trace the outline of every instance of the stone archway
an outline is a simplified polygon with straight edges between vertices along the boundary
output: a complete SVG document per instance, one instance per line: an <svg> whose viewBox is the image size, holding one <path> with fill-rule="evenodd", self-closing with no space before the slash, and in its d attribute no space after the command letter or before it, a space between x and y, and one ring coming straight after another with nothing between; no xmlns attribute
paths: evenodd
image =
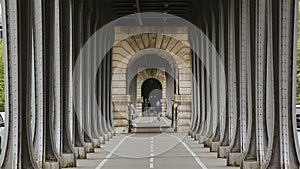
<svg viewBox="0 0 300 169"><path fill-rule="evenodd" d="M183 114L178 116L179 127L178 131L183 132L189 131L191 108L190 98L191 96L191 55L187 40L187 30L175 32L170 32L170 34L160 34L146 33L130 36L128 36L127 29L135 29L133 28L125 29L116 29L115 35L116 39L116 43L112 51L113 62L112 65L112 100L114 107L114 125L117 133L126 133L128 130L128 104L130 104L132 99L127 90L127 69L130 64L140 57L146 52L158 55L162 57L170 63L175 69L174 76L174 80L176 81L175 92L176 97L171 98L186 98L189 100L182 105L180 110ZM182 40L182 37L186 37L186 41L180 41L176 39L176 36L180 36ZM182 101L181 100L175 99L177 103ZM141 110L141 106L136 109ZM126 39L122 39L122 37L126 37Z"/></svg>
<svg viewBox="0 0 300 169"><path fill-rule="evenodd" d="M162 105L162 115L165 116L166 110L166 98L167 92L166 90L167 86L166 77L166 73L164 68L160 68L156 69L146 69L144 70L140 69L138 73L137 80L137 108L138 112L142 112L142 108L143 98L141 97L142 95L142 85L147 79L152 78L157 80L161 83L162 87L162 97L161 101Z"/></svg>

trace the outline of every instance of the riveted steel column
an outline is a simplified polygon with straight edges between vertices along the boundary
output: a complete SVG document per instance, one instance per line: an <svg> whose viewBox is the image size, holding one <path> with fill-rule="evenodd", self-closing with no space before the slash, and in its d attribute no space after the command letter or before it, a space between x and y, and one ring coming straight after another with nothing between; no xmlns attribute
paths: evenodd
<svg viewBox="0 0 300 169"><path fill-rule="evenodd" d="M234 19L235 19L233 24L235 31L235 56L234 54L235 59L235 63L233 66L235 67L236 81L235 87L236 93L236 108L234 112L235 116L234 117L234 122L235 128L234 133L234 137L231 143L229 155L228 159L227 164L233 166L240 166L241 162L241 155L243 140L243 134L242 121L245 120L244 115L246 114L245 110L246 106L245 107L246 89L247 85L245 81L246 79L246 74L245 76L246 71L244 67L245 67L245 64L242 64L245 59L244 58L246 57L244 53L242 53L241 46L242 42L242 38L240 26L240 19L239 6L241 2L237 0L233 2L232 7L235 7L234 13L235 15Z"/></svg>
<svg viewBox="0 0 300 169"><path fill-rule="evenodd" d="M110 138L112 138L112 129L110 123L110 104L111 104L109 99L110 97L110 73L111 75L110 69L111 65L110 64L111 56L109 51L106 55L106 64L105 62L106 68L106 98L105 96L106 103L105 101L106 107L106 120L107 126L109 137Z"/></svg>
<svg viewBox="0 0 300 169"><path fill-rule="evenodd" d="M44 73L43 77L44 89L44 93L43 97L44 103L44 116L45 122L44 127L45 131L44 136L45 140L44 145L44 163L43 168L55 168L59 167L59 161L57 152L55 150L54 140L55 138L53 129L54 121L53 123L54 111L55 98L54 91L54 81L55 83L54 76L54 72L56 68L55 65L55 60L54 54L55 56L54 43L55 45L54 38L55 34L54 33L54 16L55 18L54 11L54 2L50 1L44 1L43 4L43 13L44 29L43 27L44 33L44 43L43 48L44 52L43 59L44 68L43 66Z"/></svg>
<svg viewBox="0 0 300 169"><path fill-rule="evenodd" d="M90 95L91 101L91 137L93 138L94 146L95 148L99 148L102 141L99 131L97 123L101 123L98 121L98 114L96 97L98 92L92 93L92 91L96 91L97 90L92 90L97 87L97 79L94 80L96 81L91 81L91 97ZM94 2L92 1L91 7L92 7L90 27L90 35L92 38L90 40L91 50L91 66L90 64L91 71L94 71L96 66L97 66L96 60L97 54L96 55L98 45L97 43L97 39L94 35L93 38L92 35L97 31L97 23L99 19L100 15L97 11L99 7L99 3L98 2ZM91 74L96 74L96 72L92 72ZM91 77L92 79L95 77Z"/></svg>
<svg viewBox="0 0 300 169"><path fill-rule="evenodd" d="M214 13L215 21L215 47L215 56L216 60L214 62L214 80L215 78L213 85L214 83L213 89L216 89L214 93L214 97L215 105L214 104L215 110L215 117L214 121L215 125L214 132L212 140L212 144L211 151L213 152L217 152L219 148L220 144L219 145L220 135L220 122L222 117L220 109L220 88L221 86L219 74L220 74L220 68L222 68L222 65L220 65L220 51L222 50L220 47L220 41L221 43L220 36L220 30L223 25L220 25L220 21L219 14L220 13L218 4L217 4L213 6L213 8L212 12Z"/></svg>
<svg viewBox="0 0 300 169"><path fill-rule="evenodd" d="M278 0L274 1L267 1L268 13L268 24L272 24L272 29L267 31L272 31L272 40L271 55L273 60L272 69L272 75L274 87L273 98L274 100L274 111L267 113L272 113L273 117L271 119L274 125L270 126L268 145L268 150L265 157L266 157L265 162L262 168L282 168L286 169L291 168L299 168L299 146L295 141L297 136L295 128L295 96L294 92L295 86L295 73L296 57L297 57L296 53L297 15L297 5L298 1L294 0Z"/></svg>
<svg viewBox="0 0 300 169"><path fill-rule="evenodd" d="M101 85L102 89L100 90L102 90L101 97L101 108L102 118L105 136L106 141L110 140L109 139L109 135L107 123L106 116L106 112L107 114L106 109L107 105L106 104L107 100L106 99L106 62L107 58L105 55L104 57L101 64L101 69L102 81Z"/></svg>
<svg viewBox="0 0 300 169"><path fill-rule="evenodd" d="M8 144L2 154L6 156L3 159L5 160L1 162L1 168L39 168L35 160L32 139L31 112L32 82L32 61L33 57L32 50L32 31L33 27L32 6L32 1L4 1L4 27L7 33L4 37L5 43L5 64L6 68L5 72L8 74L5 79L6 87L6 109L8 122L6 122L8 132Z"/></svg>
<svg viewBox="0 0 300 169"><path fill-rule="evenodd" d="M192 105L191 126L189 133L193 139L195 136L195 129L197 125L196 122L198 117L197 112L198 114L197 109L198 106L197 101L197 88L196 86L197 82L197 78L196 73L197 75L196 69L196 65L195 67L197 57L193 51L191 51L191 58L192 78L192 103L191 103ZM190 41L194 41L192 40L190 39ZM196 42L191 42L194 43Z"/></svg>
<svg viewBox="0 0 300 169"><path fill-rule="evenodd" d="M247 63L248 69L250 76L248 76L248 86L252 86L248 90L249 98L248 102L250 105L248 113L248 129L246 147L244 151L243 160L243 168L259 168L259 159L261 159L260 155L261 156L264 149L264 133L266 129L263 123L265 119L265 92L265 70L266 66L265 62L266 58L266 38L265 34L266 30L266 22L265 24L266 14L265 16L266 10L265 6L266 1L253 1L250 7L250 1L246 1L242 4L247 12L245 15L248 15L247 18L252 17L251 22L242 24L246 28L250 28L249 32L251 36L249 38L251 53L251 59L247 59L251 64Z"/></svg>
<svg viewBox="0 0 300 169"><path fill-rule="evenodd" d="M112 69L113 71L112 62L112 50L110 50L109 53L109 58L108 56L109 64L108 63L109 70L108 68L109 74L108 84L109 86L108 90L109 92L109 100L108 98L109 106L109 124L111 128L112 135L115 136L115 131L113 123L113 118L112 101ZM111 36L115 36L113 35L108 35ZM113 37L112 39L114 39Z"/></svg>
<svg viewBox="0 0 300 169"><path fill-rule="evenodd" d="M219 153L220 147L226 133L225 131L226 127L225 128L226 122L226 94L228 94L222 91L226 91L226 77L222 76L222 74L225 74L226 65L225 64L225 58L224 33L224 23L225 25L224 18L224 12L223 5L221 1L218 1L216 10L218 10L217 15L217 30L216 30L218 35L217 38L217 45L219 58L217 64L217 76L218 84L217 82L218 88L218 103L219 123L219 130L218 128L219 135L216 139L217 143L215 143L217 148L216 149L219 155Z"/></svg>
<svg viewBox="0 0 300 169"><path fill-rule="evenodd" d="M72 77L73 83L73 102L74 100L73 107L73 118L74 140L74 144L76 148L76 158L86 158L86 152L84 147L83 134L80 125L80 107L81 109L80 103L81 105L80 98L80 84L79 86L80 78L80 73L73 75L73 79ZM81 43L81 23L82 7L83 3L82 0L73 0L71 1L72 9L72 61L73 63L72 68L74 68L76 62L79 61L78 55L79 55Z"/></svg>
<svg viewBox="0 0 300 169"><path fill-rule="evenodd" d="M90 66L91 62L90 49L87 49L83 56L82 57L82 80L80 81L82 88L81 87L82 95L82 108L83 106L82 113L81 111L82 117L83 135L85 144L84 145L88 153L93 152L94 152L94 149L92 140L90 136L91 136L91 125L90 113L91 115L90 104L91 100L90 99L90 88L91 82L88 76L89 76L90 72ZM88 0L83 2L83 8L81 18L82 24L80 25L82 30L81 35L81 47L83 48L86 42L89 40L90 36L90 17L91 11L90 0ZM88 48L91 46L89 45L84 48Z"/></svg>
<svg viewBox="0 0 300 169"><path fill-rule="evenodd" d="M204 65L205 63L205 45L206 47L205 40L206 42L204 35L201 35L200 42L200 54L201 62L200 77L201 77L199 87L201 91L201 97L200 95L201 105L201 119L200 121L201 125L199 129L198 134L199 139L201 139L201 135L204 131L205 130L206 112L206 107L207 105L205 104L206 100L205 82L206 74L206 69Z"/></svg>
<svg viewBox="0 0 300 169"><path fill-rule="evenodd" d="M195 86L197 90L196 91L196 105L197 103L196 111L197 115L196 124L195 133L199 133L200 129L201 121L201 116L202 112L201 111L202 103L200 98L201 96L200 84L201 72L201 67L202 65L201 60L199 56L196 56L196 62L195 66L196 76L197 82L196 80ZM197 44L198 48L199 48L200 45L198 40L196 44ZM200 140L198 139L200 138L195 136L195 140Z"/></svg>
<svg viewBox="0 0 300 169"><path fill-rule="evenodd" d="M43 49L43 26L42 5L42 1L40 0L36 0L38 1L33 1L33 14L34 22L33 26L34 32L33 30L34 42L34 54L35 86L35 105L36 105L35 109L35 113L37 118L36 123L36 130L35 132L36 136L34 139L34 146L36 157L35 157L39 167L41 168L42 167L43 159L43 146L44 138L43 136L44 130L43 103L43 56L42 58L44 52Z"/></svg>
<svg viewBox="0 0 300 169"><path fill-rule="evenodd" d="M197 82L195 85L195 86L197 89L197 94L196 92L197 98L197 113L198 117L196 123L197 125L195 133L196 133L195 140L199 140L200 138L198 133L200 133L203 125L202 126L202 122L203 114L205 109L203 109L204 99L202 99L203 93L204 95L204 90L202 90L203 78L204 75L203 74L202 70L204 70L203 59L202 61L203 55L203 39L205 38L203 34L200 34L200 39L197 39L196 42L198 53L200 53L201 56L196 56L197 62L196 66L197 78Z"/></svg>
<svg viewBox="0 0 300 169"><path fill-rule="evenodd" d="M61 103L61 147L62 167L76 167L76 161L75 150L72 144L71 139L70 120L69 122L70 103L72 103L69 87L70 87L70 75L71 77L70 71L71 67L70 64L71 57L70 52L70 46L71 42L70 35L71 23L70 18L71 20L70 12L71 8L71 1L61 1L60 8L60 34L61 38L60 43L61 48L60 51L60 73L61 89L60 91Z"/></svg>
<svg viewBox="0 0 300 169"><path fill-rule="evenodd" d="M224 64L226 79L224 79L226 92L226 96L224 96L224 100L225 98L226 100L224 111L224 131L222 136L221 134L220 143L221 141L220 146L218 153L218 157L223 158L229 157L228 156L228 151L230 139L230 121L231 123L230 116L230 110L231 112L230 105L230 99L231 95L230 91L232 87L230 84L232 79L230 78L232 73L231 69L230 68L230 63L231 65L230 59L233 52L232 43L231 44L232 36L232 30L230 26L231 20L230 9L229 7L230 3L221 1L220 4L222 4L224 8L223 15L224 13ZM219 14L222 15L222 13Z"/></svg>
<svg viewBox="0 0 300 169"><path fill-rule="evenodd" d="M215 109L214 104L215 106L215 101L213 100L215 95L212 89L212 85L214 80L214 70L213 72L214 66L213 61L214 49L212 45L216 44L215 43L215 34L214 29L215 31L214 17L212 12L211 14L211 10L209 10L208 15L208 28L207 32L208 38L206 43L207 54L206 59L207 57L206 64L207 68L205 69L209 70L207 72L206 91L207 96L206 100L207 102L207 119L206 138L203 146L210 147L212 146L212 139L214 127L214 123Z"/></svg>
<svg viewBox="0 0 300 169"><path fill-rule="evenodd" d="M207 67L203 68L203 81L201 80L203 82L203 86L202 90L204 94L202 100L204 101L203 108L204 109L202 116L202 131L200 131L200 139L199 143L204 143L206 139L206 133L208 129L208 114L210 113L209 108L210 108L209 101L209 95L210 91L207 88L207 83L209 83L209 78L208 71L207 71L209 67L208 66L208 49L209 41L207 37L204 38L203 39L203 61L204 65ZM206 37L208 33L208 28L206 20L204 22L205 31Z"/></svg>

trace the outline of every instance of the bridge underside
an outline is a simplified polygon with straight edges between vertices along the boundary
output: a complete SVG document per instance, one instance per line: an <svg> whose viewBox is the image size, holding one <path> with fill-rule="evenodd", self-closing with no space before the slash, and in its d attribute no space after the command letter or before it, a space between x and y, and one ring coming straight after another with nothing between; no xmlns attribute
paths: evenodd
<svg viewBox="0 0 300 169"><path fill-rule="evenodd" d="M77 159L84 158L91 152L114 137L115 131L127 133L130 126L130 110L127 105L134 102L138 110L142 110L141 86L146 79L155 78L161 83L163 115L170 118L175 131L186 133L218 154L218 158L227 158L227 165L245 168L300 168L300 154L297 135L295 109L296 61L298 0L213 0L209 1L199 0L180 1L142 0L131 1L123 0L26 0L3 0L4 22L6 114L5 133L1 141L3 146L0 158L0 168L6 169L17 168L50 168L75 167ZM169 64L170 68L158 66L154 73L147 69L137 70L131 77L128 73L136 61L147 54L156 54ZM115 22L112 30L105 26L117 19L134 13L138 13ZM137 81L131 93L129 77ZM158 12L162 17L149 13L144 15L139 12ZM178 16L183 18L184 22L177 23ZM100 36L94 36L100 30ZM166 76L160 76L163 71ZM95 42L87 46L90 41Z"/></svg>

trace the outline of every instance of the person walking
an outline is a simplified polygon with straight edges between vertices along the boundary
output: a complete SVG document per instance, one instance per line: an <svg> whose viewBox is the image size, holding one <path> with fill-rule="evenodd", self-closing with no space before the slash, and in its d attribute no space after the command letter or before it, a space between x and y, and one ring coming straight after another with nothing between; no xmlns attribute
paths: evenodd
<svg viewBox="0 0 300 169"><path fill-rule="evenodd" d="M157 101L156 103L156 107L155 107L157 114L157 118L160 122L160 118L162 111L162 110L161 106L160 101Z"/></svg>

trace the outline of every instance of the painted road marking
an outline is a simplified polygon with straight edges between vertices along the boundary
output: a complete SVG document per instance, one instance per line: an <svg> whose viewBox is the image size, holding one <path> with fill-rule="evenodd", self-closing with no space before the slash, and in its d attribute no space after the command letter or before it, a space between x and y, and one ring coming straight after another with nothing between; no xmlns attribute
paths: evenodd
<svg viewBox="0 0 300 169"><path fill-rule="evenodd" d="M208 169L205 165L195 153L186 145L187 144L183 142L179 137L170 135L171 136L177 138L181 143L189 152L194 158L195 160L202 169Z"/></svg>
<svg viewBox="0 0 300 169"><path fill-rule="evenodd" d="M129 135L123 138L113 150L107 155L103 161L101 161L101 163L95 168L97 169L101 169L105 164L108 160L120 146L126 139L135 134L130 134L132 135Z"/></svg>
<svg viewBox="0 0 300 169"><path fill-rule="evenodd" d="M150 169L154 168L154 157L153 159L154 153L153 155L154 150L153 148L154 146L154 142L153 144L154 140L154 139L155 138L151 137L150 152L150 158L151 156L150 161Z"/></svg>

